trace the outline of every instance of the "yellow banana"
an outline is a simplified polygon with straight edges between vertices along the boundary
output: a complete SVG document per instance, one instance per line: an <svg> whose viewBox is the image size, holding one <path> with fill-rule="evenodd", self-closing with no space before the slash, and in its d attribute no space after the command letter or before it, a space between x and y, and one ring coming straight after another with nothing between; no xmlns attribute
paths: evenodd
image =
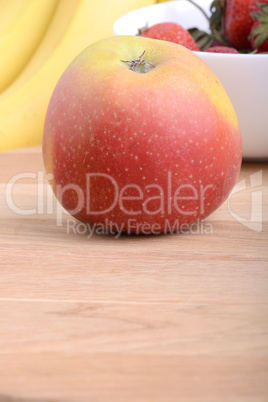
<svg viewBox="0 0 268 402"><path fill-rule="evenodd" d="M15 0L6 0L7 5L5 5L3 12L10 17L5 24L2 20L2 26L0 40L0 53L1 57L0 68L0 92L4 90L16 77L28 61L36 49L45 32L57 5L58 0L21 0L21 5ZM10 4L10 9L8 8Z"/></svg>
<svg viewBox="0 0 268 402"><path fill-rule="evenodd" d="M11 29L12 26L24 11L26 5L25 1L19 0L0 0L0 37L2 37L7 31Z"/></svg>
<svg viewBox="0 0 268 402"><path fill-rule="evenodd" d="M25 67L18 76L0 95L0 102L12 94L37 72L56 48L64 36L79 3L79 0L59 0L57 7L45 34L40 43L37 49Z"/></svg>
<svg viewBox="0 0 268 402"><path fill-rule="evenodd" d="M134 9L153 4L155 0L114 0L111 9L111 4L109 0L79 0L74 16L62 40L56 48L54 52L32 78L31 78L14 93L0 102L0 151L33 145L41 143L45 115L49 100L56 84L61 75L75 56L91 43L113 34L112 27L115 20L123 14Z"/></svg>

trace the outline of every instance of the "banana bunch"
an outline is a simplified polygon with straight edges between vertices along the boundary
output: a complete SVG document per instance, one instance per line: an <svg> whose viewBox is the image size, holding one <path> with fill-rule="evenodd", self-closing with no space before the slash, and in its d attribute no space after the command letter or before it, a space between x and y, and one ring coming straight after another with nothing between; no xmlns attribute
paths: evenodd
<svg viewBox="0 0 268 402"><path fill-rule="evenodd" d="M58 80L71 61L86 47L96 41L113 35L112 28L114 21L122 15L134 9L153 4L155 0L82 0L0 0L0 151L40 144L42 140L43 126L48 103Z"/></svg>

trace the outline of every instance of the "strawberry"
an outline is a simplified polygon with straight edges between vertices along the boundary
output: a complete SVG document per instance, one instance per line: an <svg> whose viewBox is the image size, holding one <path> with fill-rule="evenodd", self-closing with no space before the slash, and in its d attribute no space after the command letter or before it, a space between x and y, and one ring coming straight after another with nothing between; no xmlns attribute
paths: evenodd
<svg viewBox="0 0 268 402"><path fill-rule="evenodd" d="M248 38L253 23L253 19L251 15L251 11L249 5L251 0L226 0L225 10L224 25L224 34L226 38L235 48L240 49L246 49L250 48L250 44Z"/></svg>
<svg viewBox="0 0 268 402"><path fill-rule="evenodd" d="M208 47L205 51L205 52L222 53L226 53L239 54L238 50L232 47L222 46L214 46L209 48Z"/></svg>
<svg viewBox="0 0 268 402"><path fill-rule="evenodd" d="M224 45L247 51L251 49L249 39L249 35L254 21L251 14L255 9L256 5L260 0L213 0L210 7L211 13L209 17L203 10L203 14L207 17L210 27L212 38ZM199 8L201 8L192 0L188 0Z"/></svg>
<svg viewBox="0 0 268 402"><path fill-rule="evenodd" d="M255 21L254 22L251 29L250 35L249 37L252 49L259 53L264 52L268 52L268 0L261 0L261 2L256 4L255 11L251 15Z"/></svg>
<svg viewBox="0 0 268 402"><path fill-rule="evenodd" d="M252 10L248 5L258 1L259 0L213 0L210 7L211 14L207 15L194 0L188 0L199 8L203 13L207 19L210 27L212 41L203 47L201 45L201 49L204 50L208 47L212 46L213 43L219 43L223 46L229 46L237 49L250 50L250 44L248 38L253 21L251 14ZM192 32L198 37L200 33Z"/></svg>
<svg viewBox="0 0 268 402"><path fill-rule="evenodd" d="M138 32L142 36L166 41L170 41L181 45L189 49L198 52L199 48L195 41L188 31L181 26L175 23L165 22L167 23L162 23L156 24L149 28L143 28Z"/></svg>

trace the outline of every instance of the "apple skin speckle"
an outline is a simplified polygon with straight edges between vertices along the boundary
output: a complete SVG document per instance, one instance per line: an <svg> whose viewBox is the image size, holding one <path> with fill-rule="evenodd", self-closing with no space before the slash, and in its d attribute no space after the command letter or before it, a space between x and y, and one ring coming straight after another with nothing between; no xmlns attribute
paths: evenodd
<svg viewBox="0 0 268 402"><path fill-rule="evenodd" d="M234 109L223 87L210 69L192 52L177 44L141 37L118 36L100 41L88 47L70 65L60 79L51 98L46 115L43 140L43 157L47 173L53 174L52 186L55 194L66 210L70 211L78 220L94 225L112 220L127 232L135 232L135 228L129 229L128 221L134 217L138 224L159 225L160 231L164 231L166 220L178 220L180 225L191 225L208 216L225 200L235 184L240 170L242 155L241 134ZM144 57L156 67L143 74L129 70L128 65L120 60L137 59L146 50ZM83 194L82 201L77 198Z"/></svg>

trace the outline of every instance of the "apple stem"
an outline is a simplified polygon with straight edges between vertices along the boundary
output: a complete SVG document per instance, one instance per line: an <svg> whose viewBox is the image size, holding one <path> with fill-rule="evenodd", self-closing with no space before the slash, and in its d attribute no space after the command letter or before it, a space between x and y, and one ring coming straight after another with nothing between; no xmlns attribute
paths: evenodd
<svg viewBox="0 0 268 402"><path fill-rule="evenodd" d="M132 71L140 73L145 73L149 71L154 68L155 68L154 64L149 61L147 61L144 59L142 59L146 51L145 49L141 55L140 55L138 59L134 60L121 60L122 62L131 64L129 69Z"/></svg>

